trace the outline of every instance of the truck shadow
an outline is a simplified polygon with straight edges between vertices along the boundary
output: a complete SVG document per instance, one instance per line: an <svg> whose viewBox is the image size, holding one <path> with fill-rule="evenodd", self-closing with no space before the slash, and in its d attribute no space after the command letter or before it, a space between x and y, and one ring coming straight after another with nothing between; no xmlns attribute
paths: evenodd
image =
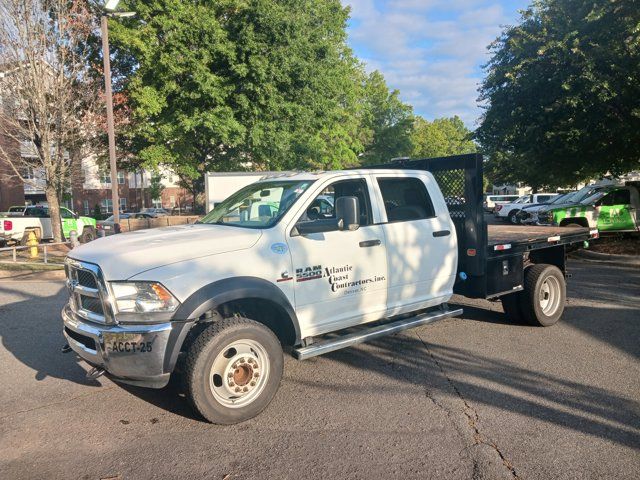
<svg viewBox="0 0 640 480"><path fill-rule="evenodd" d="M570 375L560 377L538 370L534 370L496 357L480 354L472 350L426 341L416 337L415 332L409 331L402 334L377 340L370 344L328 354L326 359L354 369L369 371L388 376L395 381L399 378L414 385L422 385L430 394L438 393L463 399L471 405L484 405L556 425L637 449L640 444L640 402L620 395L614 391L572 380ZM421 338L426 337L429 326L418 330Z"/></svg>
<svg viewBox="0 0 640 480"><path fill-rule="evenodd" d="M16 302L0 304L0 339L2 346L20 362L34 371L33 380L40 381L51 377L89 386L101 386L98 381L86 379L86 370L82 368L79 358L74 353L62 354L61 347L66 343L62 331L62 321L59 313L68 299L68 295L62 281L54 288L55 293L47 296L40 295L38 291L38 282L23 284L16 282L3 281L0 285L0 295L10 295L20 299ZM34 293L25 293L25 284L33 287Z"/></svg>

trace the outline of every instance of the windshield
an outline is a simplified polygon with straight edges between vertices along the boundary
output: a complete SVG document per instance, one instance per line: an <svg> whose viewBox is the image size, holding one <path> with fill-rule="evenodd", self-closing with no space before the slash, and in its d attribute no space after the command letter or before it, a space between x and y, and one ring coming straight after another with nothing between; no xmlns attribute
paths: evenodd
<svg viewBox="0 0 640 480"><path fill-rule="evenodd" d="M528 201L529 197L529 195L523 195L514 201L513 203L524 203Z"/></svg>
<svg viewBox="0 0 640 480"><path fill-rule="evenodd" d="M592 194L585 198L580 201L581 204L588 205L596 203L599 200L609 192L609 191L604 189L600 189L592 193Z"/></svg>
<svg viewBox="0 0 640 480"><path fill-rule="evenodd" d="M549 200L547 203L551 204L555 204L564 202L565 201L572 196L574 192L573 192L565 194L561 194Z"/></svg>
<svg viewBox="0 0 640 480"><path fill-rule="evenodd" d="M213 224L221 224L249 228L268 228L274 226L297 199L313 182L312 180L299 181L283 180L274 180L255 183L245 187L218 204L218 205L198 223Z"/></svg>
<svg viewBox="0 0 640 480"><path fill-rule="evenodd" d="M602 187L586 186L571 194L567 197L563 203L570 202L580 203L583 200L592 195L598 191L602 189Z"/></svg>

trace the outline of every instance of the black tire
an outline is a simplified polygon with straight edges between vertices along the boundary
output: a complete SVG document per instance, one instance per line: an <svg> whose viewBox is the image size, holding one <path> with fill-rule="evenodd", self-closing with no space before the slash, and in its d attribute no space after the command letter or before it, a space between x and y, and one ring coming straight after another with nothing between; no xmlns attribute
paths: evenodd
<svg viewBox="0 0 640 480"><path fill-rule="evenodd" d="M550 326L555 324L561 317L564 310L566 299L566 288L565 277L557 266L546 264L536 264L527 269L524 276L524 289L522 292L521 310L524 318L529 324L536 326ZM542 305L545 301L553 304L545 311L546 307ZM550 292L545 292L545 283ZM550 293L553 289L553 295Z"/></svg>
<svg viewBox="0 0 640 480"><path fill-rule="evenodd" d="M185 361L185 378L189 400L196 411L209 421L216 424L233 424L245 421L261 413L272 400L279 387L282 375L284 362L281 344L275 334L264 325L243 317L233 317L215 322L200 333L188 349ZM222 360L220 354L230 362L235 358L231 352L234 348L226 348L244 340L256 342L265 350L265 359L268 364L268 372L262 384L258 383L260 389L250 403L239 407L226 406L214 391L226 391L227 386L223 384L227 379L213 373L214 363ZM254 370L249 370L249 379L255 375ZM215 389L216 380L222 383ZM228 378L229 384L232 384L232 379ZM265 371L264 365L259 366Z"/></svg>
<svg viewBox="0 0 640 480"><path fill-rule="evenodd" d="M524 323L524 320L521 308L521 304L523 300L521 292L515 292L510 294L500 297L504 312L511 321L515 323Z"/></svg>
<svg viewBox="0 0 640 480"><path fill-rule="evenodd" d="M83 232L79 239L80 243L87 243L91 241L96 239L97 235L94 229L90 227L85 227L84 229L83 227Z"/></svg>
<svg viewBox="0 0 640 480"><path fill-rule="evenodd" d="M520 210L511 210L508 215L508 219L509 223L513 224L517 224L519 223L516 217L516 216L519 211Z"/></svg>

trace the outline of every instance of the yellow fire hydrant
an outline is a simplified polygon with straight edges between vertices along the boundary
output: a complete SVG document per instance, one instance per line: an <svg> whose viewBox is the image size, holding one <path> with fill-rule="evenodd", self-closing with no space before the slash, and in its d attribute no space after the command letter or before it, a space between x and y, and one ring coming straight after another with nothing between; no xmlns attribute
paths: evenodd
<svg viewBox="0 0 640 480"><path fill-rule="evenodd" d="M30 250L30 257L33 258L37 258L38 256L38 240L36 235L34 231L30 231L28 235L27 244L27 246L31 247Z"/></svg>

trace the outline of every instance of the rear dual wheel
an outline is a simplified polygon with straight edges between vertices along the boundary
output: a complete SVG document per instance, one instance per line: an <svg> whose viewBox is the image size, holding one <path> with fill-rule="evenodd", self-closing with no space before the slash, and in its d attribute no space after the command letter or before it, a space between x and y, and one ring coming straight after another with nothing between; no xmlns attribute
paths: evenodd
<svg viewBox="0 0 640 480"><path fill-rule="evenodd" d="M564 275L557 266L545 264L537 264L526 269L524 277L524 287L522 291L503 296L501 299L505 313L515 322L520 322L524 321L534 326L552 326L562 317L566 300L566 285Z"/></svg>

